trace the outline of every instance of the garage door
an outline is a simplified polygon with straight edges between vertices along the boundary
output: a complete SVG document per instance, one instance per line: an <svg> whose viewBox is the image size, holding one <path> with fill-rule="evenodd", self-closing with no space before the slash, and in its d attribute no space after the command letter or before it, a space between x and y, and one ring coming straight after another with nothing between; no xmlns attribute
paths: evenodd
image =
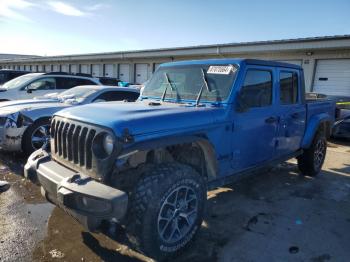
<svg viewBox="0 0 350 262"><path fill-rule="evenodd" d="M51 65L45 65L45 72L51 72Z"/></svg>
<svg viewBox="0 0 350 262"><path fill-rule="evenodd" d="M297 65L302 66L302 60L277 60L280 62L288 63Z"/></svg>
<svg viewBox="0 0 350 262"><path fill-rule="evenodd" d="M60 71L59 66L60 65L53 65L52 71L55 72L59 72Z"/></svg>
<svg viewBox="0 0 350 262"><path fill-rule="evenodd" d="M94 77L98 77L101 76L101 71L100 73L101 69L100 71L100 66L99 64L96 64L92 65L92 74Z"/></svg>
<svg viewBox="0 0 350 262"><path fill-rule="evenodd" d="M141 84L147 81L148 79L148 64L136 64L135 73L135 81L137 84Z"/></svg>
<svg viewBox="0 0 350 262"><path fill-rule="evenodd" d="M121 81L128 82L130 81L130 68L129 64L120 64L119 69L119 78Z"/></svg>
<svg viewBox="0 0 350 262"><path fill-rule="evenodd" d="M350 59L333 59L329 60L318 60L316 66L313 89L314 92L321 93L329 95L346 96L350 96Z"/></svg>
<svg viewBox="0 0 350 262"><path fill-rule="evenodd" d="M112 64L106 64L105 67L105 76L108 77L114 77L114 65Z"/></svg>
<svg viewBox="0 0 350 262"><path fill-rule="evenodd" d="M78 73L78 66L74 64L73 63L70 67L70 73L74 73L74 74Z"/></svg>
<svg viewBox="0 0 350 262"><path fill-rule="evenodd" d="M89 69L89 65L81 65L81 73L88 74L90 70Z"/></svg>
<svg viewBox="0 0 350 262"><path fill-rule="evenodd" d="M69 66L65 64L66 65L61 65L61 71L64 72L69 72Z"/></svg>

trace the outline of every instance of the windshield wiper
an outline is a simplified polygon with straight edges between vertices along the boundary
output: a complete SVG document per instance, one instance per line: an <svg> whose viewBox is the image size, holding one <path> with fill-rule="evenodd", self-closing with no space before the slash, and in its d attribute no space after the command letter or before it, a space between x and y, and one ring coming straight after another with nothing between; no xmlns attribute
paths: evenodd
<svg viewBox="0 0 350 262"><path fill-rule="evenodd" d="M203 68L201 68L201 74L203 82L203 85L202 85L197 97L196 102L196 106L198 106L202 95L204 86L205 86L208 92L211 92L211 90L208 84Z"/></svg>
<svg viewBox="0 0 350 262"><path fill-rule="evenodd" d="M168 86L170 85L172 91L176 91L177 100L180 100L180 97L177 89L175 88L174 87L170 81L168 76L166 72L164 74L167 84L168 84L165 89L162 95L162 96L161 100L164 101L167 89Z"/></svg>

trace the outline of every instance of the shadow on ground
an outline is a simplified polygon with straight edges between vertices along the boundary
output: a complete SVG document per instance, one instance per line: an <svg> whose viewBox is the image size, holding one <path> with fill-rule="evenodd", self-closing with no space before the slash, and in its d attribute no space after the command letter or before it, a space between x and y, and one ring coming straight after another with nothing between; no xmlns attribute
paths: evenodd
<svg viewBox="0 0 350 262"><path fill-rule="evenodd" d="M350 232L350 212L349 205L350 177L338 173L348 171L349 165L334 172L324 170L319 177L313 178L300 176L295 163L283 163L270 172L255 175L223 188L219 188L208 193L208 211L201 230L192 244L176 261L239 261L246 258L250 261L256 261L264 252L271 255L265 255L265 259L278 258L282 261L298 260L327 261L323 258L350 255L350 251L335 249L328 251L318 244L319 240L313 240L319 247L304 243L317 234L315 227L323 227L325 230L317 233L334 240L337 245L346 247L350 240L343 232ZM117 226L116 230L104 230L103 234L88 233L70 217L55 207L48 224L48 235L36 248L33 258L37 261L48 261L55 260L52 255L54 251L59 251L66 261L146 261L150 259L132 250L123 229ZM333 218L334 213L338 216L339 221ZM322 223L331 223L332 227L326 226Z"/></svg>

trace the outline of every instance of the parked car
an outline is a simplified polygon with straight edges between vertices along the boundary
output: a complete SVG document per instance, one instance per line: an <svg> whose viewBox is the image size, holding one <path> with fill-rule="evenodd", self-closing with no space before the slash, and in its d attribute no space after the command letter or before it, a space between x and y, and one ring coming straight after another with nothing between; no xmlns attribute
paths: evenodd
<svg viewBox="0 0 350 262"><path fill-rule="evenodd" d="M332 132L332 136L336 138L341 138L350 139L350 97L346 96L339 96L335 97L331 97L336 101L337 112L336 116L336 120L333 126Z"/></svg>
<svg viewBox="0 0 350 262"><path fill-rule="evenodd" d="M59 93L76 86L83 85L101 85L101 83L98 79L86 76L75 75L62 72L52 72L50 73L32 73L20 76L9 81L4 84L0 89L0 102L7 101L15 100L28 99L39 96L42 96L49 93L55 92Z"/></svg>
<svg viewBox="0 0 350 262"><path fill-rule="evenodd" d="M350 139L350 97L348 96L342 96L328 95L317 93L308 93L307 95L307 99L310 100L319 100L317 101L326 100L324 99L329 100L330 99L335 101L336 105L335 117L335 121L332 128L332 137L335 138L341 138Z"/></svg>
<svg viewBox="0 0 350 262"><path fill-rule="evenodd" d="M49 134L50 119L54 113L62 109L80 105L99 102L128 100L129 101L135 101L139 95L139 90L131 88L116 88L104 86L78 86L65 91L59 94L56 93L47 95L45 97L29 100L24 100L12 101L0 103L0 149L8 151L22 151L28 155L34 151L47 145Z"/></svg>
<svg viewBox="0 0 350 262"><path fill-rule="evenodd" d="M140 98L134 103L108 103L92 104L60 111L54 115L51 125L51 153L40 149L30 156L25 167L25 176L31 178L37 177L42 187L42 193L48 200L62 208L90 230L98 230L103 221L118 221L125 226L128 235L137 248L158 261L186 247L201 226L206 204L207 190L229 183L242 176L254 173L296 156L300 170L303 175L315 176L320 172L326 155L326 139L330 134L334 118L335 103L327 100L306 103L302 67L295 65L270 61L243 59L219 59L214 60L185 61L162 64L147 84Z"/></svg>
<svg viewBox="0 0 350 262"><path fill-rule="evenodd" d="M15 70L5 69L1 69L0 72L0 87L5 83L13 79L22 75L30 73L31 72Z"/></svg>

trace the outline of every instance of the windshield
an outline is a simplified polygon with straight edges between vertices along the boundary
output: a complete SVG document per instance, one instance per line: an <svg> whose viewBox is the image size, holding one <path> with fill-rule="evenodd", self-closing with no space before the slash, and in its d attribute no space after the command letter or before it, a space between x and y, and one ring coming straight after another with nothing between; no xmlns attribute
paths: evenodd
<svg viewBox="0 0 350 262"><path fill-rule="evenodd" d="M207 101L218 102L226 100L230 93L237 71L237 65L189 65L187 66L178 66L159 68L146 85L142 93L142 97L152 97L168 99L185 100L197 100L199 93L200 95L200 101ZM208 86L205 85L207 81Z"/></svg>
<svg viewBox="0 0 350 262"><path fill-rule="evenodd" d="M37 74L29 74L27 75L23 75L13 79L5 83L2 87L3 88L9 89L13 89L23 85L25 83L31 80L36 77L37 77Z"/></svg>

